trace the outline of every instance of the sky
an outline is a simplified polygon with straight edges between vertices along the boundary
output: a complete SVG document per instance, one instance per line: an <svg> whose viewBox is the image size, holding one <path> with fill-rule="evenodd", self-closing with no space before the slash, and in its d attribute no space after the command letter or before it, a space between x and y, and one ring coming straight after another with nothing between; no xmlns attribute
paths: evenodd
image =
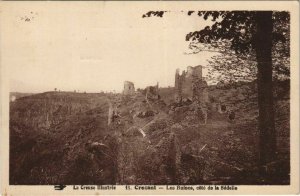
<svg viewBox="0 0 300 196"><path fill-rule="evenodd" d="M81 4L69 6L65 4L58 6L48 2L47 7L40 2L33 6L27 6L23 4L16 4L9 9L5 9L2 21L1 42L2 63L9 69L10 92L39 92L50 91L56 88L66 92L76 90L89 92L112 91L121 92L125 81L132 81L136 88L144 88L150 85L154 85L158 82L161 87L174 86L175 73L176 69L185 70L187 66L208 65L207 60L216 54L208 52L201 52L197 54L189 55L184 54L188 49L188 44L185 40L185 35L190 32L201 29L213 23L196 16L189 16L177 9L171 10L162 17L141 18L143 14L153 9L146 6L140 7L131 2L123 5L112 2L102 2L91 4Z"/></svg>

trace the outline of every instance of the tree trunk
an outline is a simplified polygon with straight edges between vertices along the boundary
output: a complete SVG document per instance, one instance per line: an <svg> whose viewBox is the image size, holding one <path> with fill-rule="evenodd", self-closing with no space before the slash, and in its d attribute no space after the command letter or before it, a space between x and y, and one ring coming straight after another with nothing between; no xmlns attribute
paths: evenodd
<svg viewBox="0 0 300 196"><path fill-rule="evenodd" d="M257 30L256 34L254 38L254 46L256 53L258 72L257 80L258 96L259 117L258 121L259 135L259 164L260 168L264 168L266 164L275 160L276 156L276 137L274 117L273 95L272 72L272 60L271 56L272 48L272 34L273 26L272 15L272 11L258 11L255 18L256 20Z"/></svg>

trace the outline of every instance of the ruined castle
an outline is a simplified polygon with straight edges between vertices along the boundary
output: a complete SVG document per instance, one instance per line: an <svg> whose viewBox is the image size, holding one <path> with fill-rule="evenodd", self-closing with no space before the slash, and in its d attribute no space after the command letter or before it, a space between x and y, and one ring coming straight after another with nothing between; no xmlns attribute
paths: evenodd
<svg viewBox="0 0 300 196"><path fill-rule="evenodd" d="M193 100L198 100L204 103L209 101L208 97L207 84L207 83L202 76L202 67L201 65L193 67L192 66L188 66L186 71L184 70L180 75L180 70L178 69L176 70L175 79L175 99L180 100L184 98L187 98Z"/></svg>
<svg viewBox="0 0 300 196"><path fill-rule="evenodd" d="M126 95L134 94L135 90L134 83L129 81L125 81L124 84L123 94Z"/></svg>

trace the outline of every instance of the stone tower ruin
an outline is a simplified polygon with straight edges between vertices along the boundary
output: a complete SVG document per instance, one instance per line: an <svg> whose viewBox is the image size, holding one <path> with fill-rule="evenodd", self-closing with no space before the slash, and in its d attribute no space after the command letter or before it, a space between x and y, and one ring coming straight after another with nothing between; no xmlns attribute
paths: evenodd
<svg viewBox="0 0 300 196"><path fill-rule="evenodd" d="M123 94L125 95L129 95L134 94L135 90L134 83L129 81L125 81L124 84Z"/></svg>
<svg viewBox="0 0 300 196"><path fill-rule="evenodd" d="M194 100L196 99L202 102L208 102L208 98L207 83L202 76L202 67L200 64L199 66L191 67L193 66L188 66L186 71L184 70L180 75L180 70L178 69L176 70L175 79L175 99L190 98L188 99Z"/></svg>

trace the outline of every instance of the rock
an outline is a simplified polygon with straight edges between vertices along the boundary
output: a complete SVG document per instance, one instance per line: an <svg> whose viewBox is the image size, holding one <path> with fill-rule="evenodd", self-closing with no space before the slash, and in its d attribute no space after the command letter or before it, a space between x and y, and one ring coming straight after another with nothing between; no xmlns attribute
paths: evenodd
<svg viewBox="0 0 300 196"><path fill-rule="evenodd" d="M104 152L108 150L109 149L108 146L100 142L88 142L86 145L86 149L90 152L95 153Z"/></svg>
<svg viewBox="0 0 300 196"><path fill-rule="evenodd" d="M140 118L144 118L154 116L155 115L154 111L150 110L146 110L148 111L144 111L138 112L136 116Z"/></svg>
<svg viewBox="0 0 300 196"><path fill-rule="evenodd" d="M144 117L147 117L154 116L154 112L150 110L146 111L143 113Z"/></svg>
<svg viewBox="0 0 300 196"><path fill-rule="evenodd" d="M236 138L234 139L236 142L240 142L242 140L240 138Z"/></svg>
<svg viewBox="0 0 300 196"><path fill-rule="evenodd" d="M218 148L213 146L214 147L209 148L214 151L218 151Z"/></svg>
<svg viewBox="0 0 300 196"><path fill-rule="evenodd" d="M244 100L245 98L246 97L242 94L238 94L236 98L239 100Z"/></svg>
<svg viewBox="0 0 300 196"><path fill-rule="evenodd" d="M151 133L158 130L162 130L166 128L168 125L168 124L167 120L163 119L156 119L152 121L148 123L148 124L143 127L143 130L147 133L145 134L150 133Z"/></svg>
<svg viewBox="0 0 300 196"><path fill-rule="evenodd" d="M223 136L230 136L234 134L234 132L232 131L227 131L223 133Z"/></svg>
<svg viewBox="0 0 300 196"><path fill-rule="evenodd" d="M174 113L174 111L173 110L169 110L168 114L173 115Z"/></svg>
<svg viewBox="0 0 300 196"><path fill-rule="evenodd" d="M175 108L175 112L183 113L189 110L189 107L187 106L183 106L181 107L177 107Z"/></svg>
<svg viewBox="0 0 300 196"><path fill-rule="evenodd" d="M123 135L127 137L133 137L138 136L143 137L143 135L139 129L137 127L133 126L134 127L131 127L124 132Z"/></svg>
<svg viewBox="0 0 300 196"><path fill-rule="evenodd" d="M178 123L176 123L172 125L171 128L174 129L183 129L183 126Z"/></svg>
<svg viewBox="0 0 300 196"><path fill-rule="evenodd" d="M183 98L182 101L183 106L184 105L188 105L192 104L192 100L191 100L188 98Z"/></svg>

